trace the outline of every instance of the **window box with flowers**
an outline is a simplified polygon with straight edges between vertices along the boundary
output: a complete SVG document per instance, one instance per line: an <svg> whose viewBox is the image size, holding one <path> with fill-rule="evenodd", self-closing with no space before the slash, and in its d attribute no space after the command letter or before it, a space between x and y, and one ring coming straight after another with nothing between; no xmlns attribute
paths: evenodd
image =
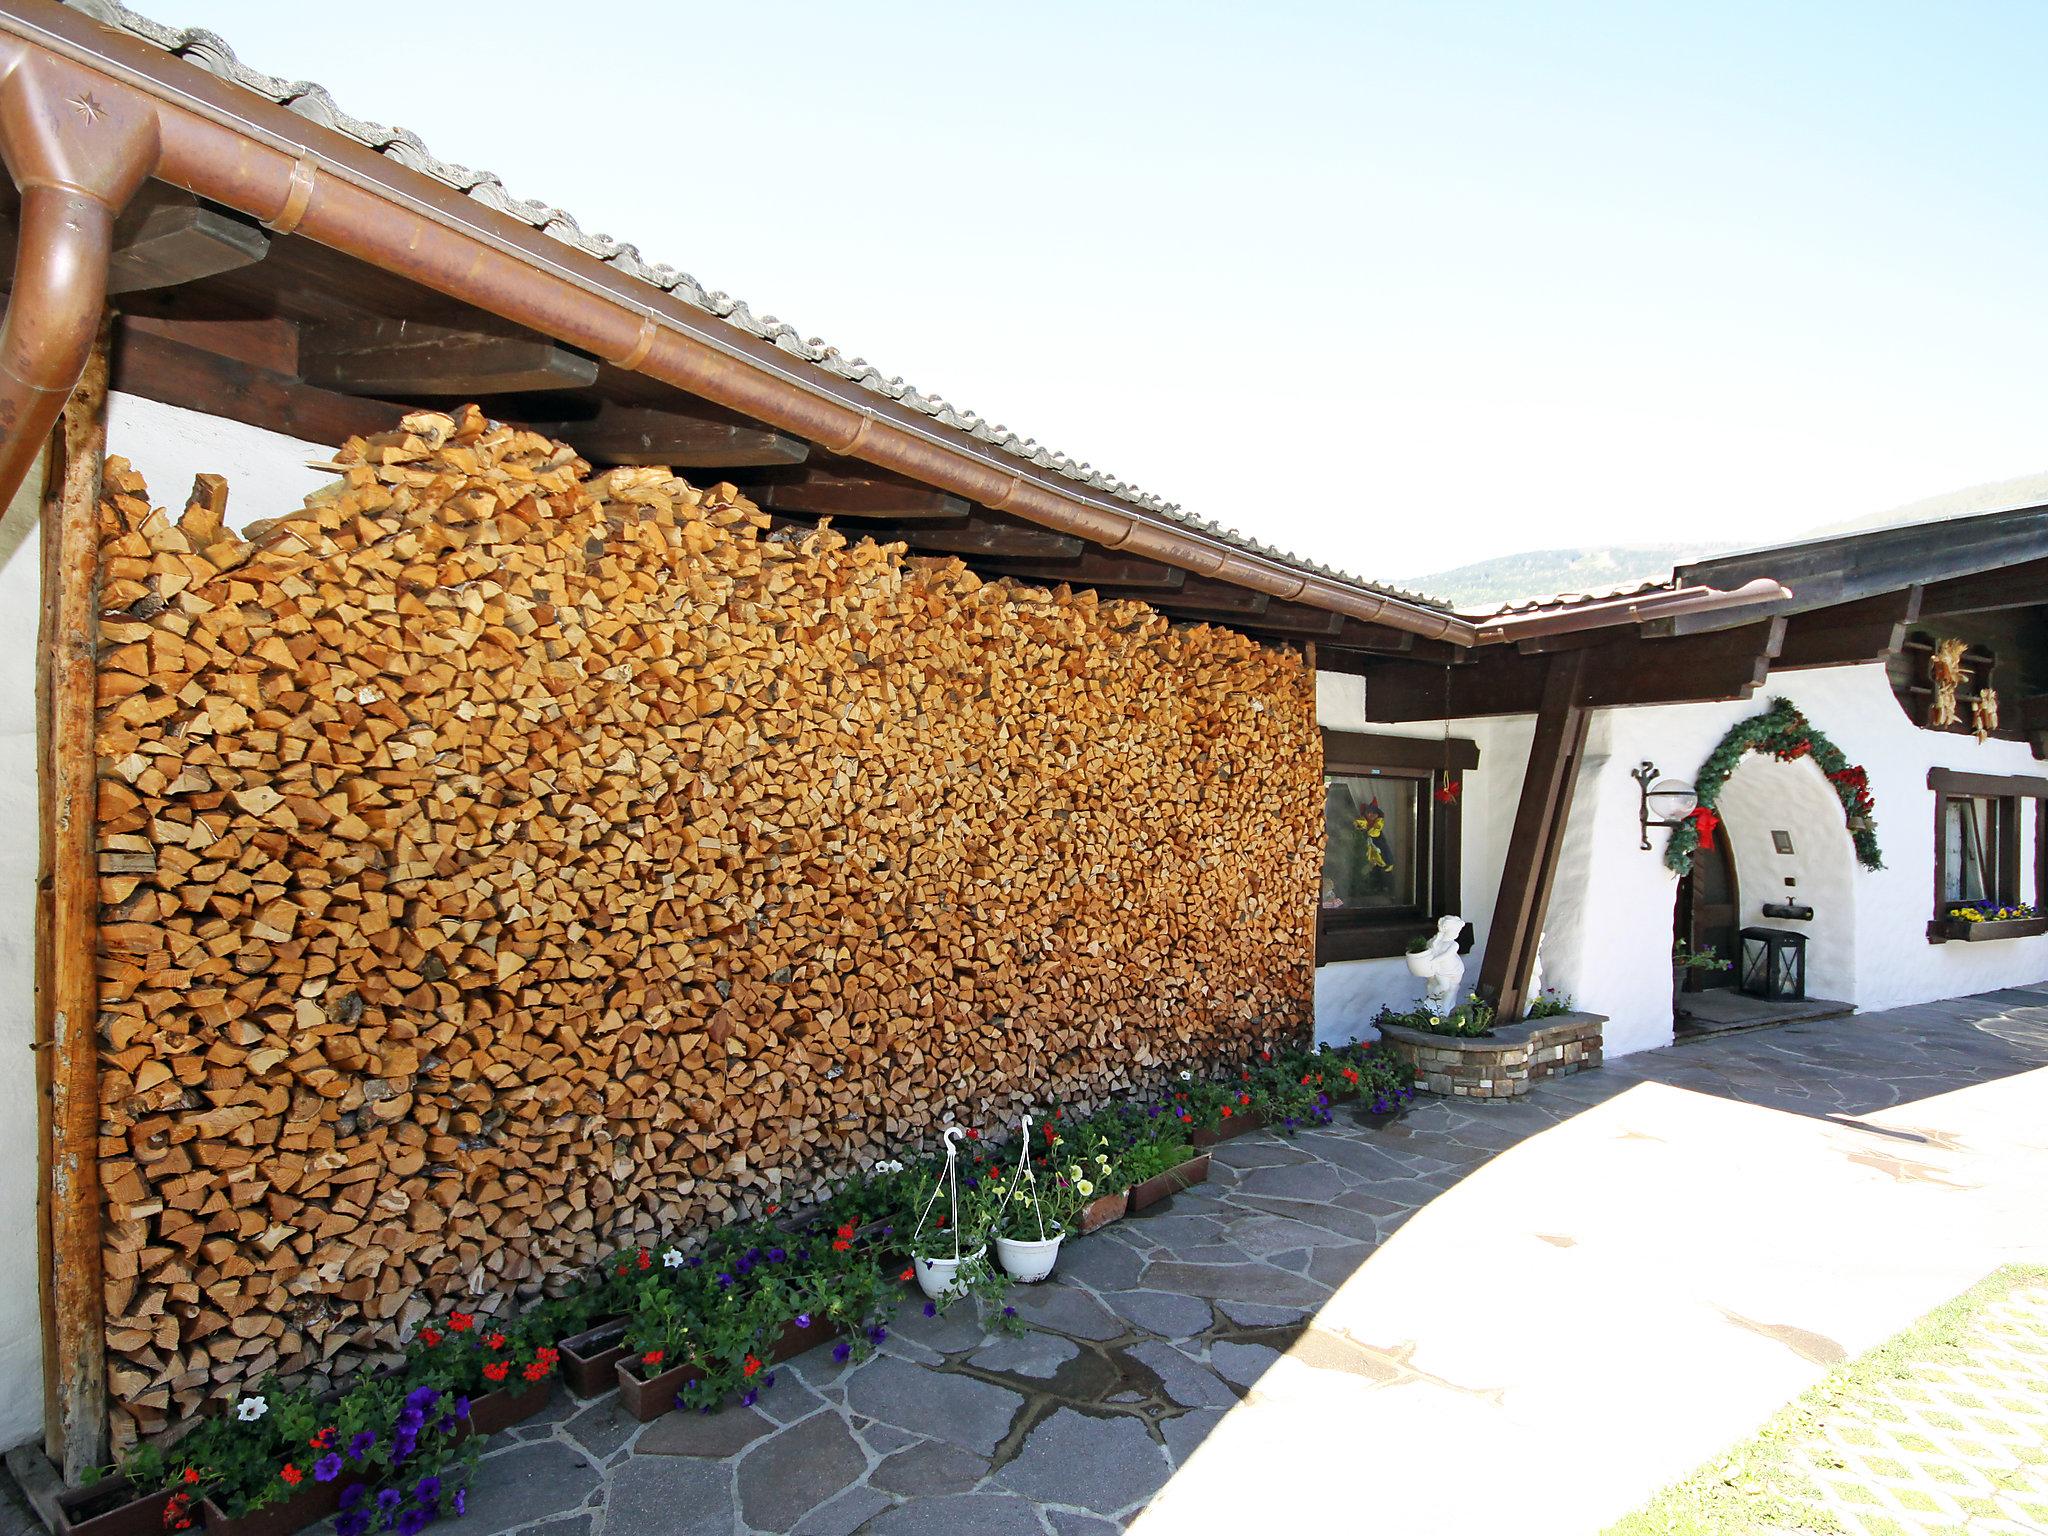
<svg viewBox="0 0 2048 1536"><path fill-rule="evenodd" d="M2036 936L2048 932L2048 918L2029 903L1971 903L1950 907L1943 921L1947 938L1967 942L1983 942Z"/></svg>
<svg viewBox="0 0 2048 1536"><path fill-rule="evenodd" d="M1463 773L1478 766L1478 747L1466 738L1438 739L1323 731L1326 844L1317 922L1317 964L1402 956L1415 938L1432 935L1437 918L1458 910Z"/></svg>

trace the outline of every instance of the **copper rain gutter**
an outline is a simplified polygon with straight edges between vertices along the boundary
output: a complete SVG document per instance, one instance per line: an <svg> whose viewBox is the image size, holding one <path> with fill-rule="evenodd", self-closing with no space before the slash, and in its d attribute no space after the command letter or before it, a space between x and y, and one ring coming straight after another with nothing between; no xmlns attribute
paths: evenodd
<svg viewBox="0 0 2048 1536"><path fill-rule="evenodd" d="M293 232L545 335L815 442L975 502L1093 542L1267 594L1464 647L1481 642L1474 622L1243 551L1196 529L1162 522L978 447L906 406L836 378L603 263L287 110L48 0L10 0L0 20L0 60L43 46L103 74L94 91L157 118L162 140L159 178L288 233Z"/></svg>
<svg viewBox="0 0 2048 1536"><path fill-rule="evenodd" d="M1789 599L1792 590L1769 578L1757 578L1730 592L1702 585L1661 590L1552 609L1542 609L1477 621L1477 644L1506 644L1544 636L1580 631Z"/></svg>

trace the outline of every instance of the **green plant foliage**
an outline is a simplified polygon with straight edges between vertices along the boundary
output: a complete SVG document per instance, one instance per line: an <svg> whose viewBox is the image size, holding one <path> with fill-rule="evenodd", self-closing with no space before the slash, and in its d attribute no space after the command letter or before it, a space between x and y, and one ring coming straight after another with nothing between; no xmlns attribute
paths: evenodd
<svg viewBox="0 0 2048 1536"><path fill-rule="evenodd" d="M1763 713L1738 723L1722 739L1697 772L1695 786L1699 806L1711 812L1717 807L1720 793L1745 754L1756 750L1788 762L1810 756L1843 805L1845 821L1862 867L1873 870L1883 868L1867 774L1809 722L1789 700L1779 696ZM1671 829L1664 856L1666 865L1682 876L1689 872L1701 841L1697 826L1689 819Z"/></svg>

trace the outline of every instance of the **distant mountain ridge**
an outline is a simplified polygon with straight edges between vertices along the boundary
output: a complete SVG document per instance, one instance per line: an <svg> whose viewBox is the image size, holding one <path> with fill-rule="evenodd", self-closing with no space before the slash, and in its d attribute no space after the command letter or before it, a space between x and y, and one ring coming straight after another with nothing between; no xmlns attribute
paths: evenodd
<svg viewBox="0 0 2048 1536"><path fill-rule="evenodd" d="M1668 580L1674 567L1704 557L1758 546L1722 542L1631 546L1590 546L1526 551L1401 580L1398 584L1469 610L1490 610L1506 604L1561 595L1583 594ZM1914 501L1884 512L1822 524L1781 543L1852 535L1887 528L2048 504L2048 471L1978 484Z"/></svg>
<svg viewBox="0 0 2048 1536"><path fill-rule="evenodd" d="M1528 551L1481 561L1425 575L1403 578L1398 584L1463 608L1483 610L1534 598L1602 591L1669 579L1673 566L1734 548L1729 543L1695 543L1634 546L1585 546Z"/></svg>

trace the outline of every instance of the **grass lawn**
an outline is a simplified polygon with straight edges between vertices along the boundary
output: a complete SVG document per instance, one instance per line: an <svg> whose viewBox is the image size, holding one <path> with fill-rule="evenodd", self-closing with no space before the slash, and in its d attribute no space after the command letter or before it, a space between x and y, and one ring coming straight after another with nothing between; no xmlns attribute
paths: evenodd
<svg viewBox="0 0 2048 1536"><path fill-rule="evenodd" d="M1839 1368L1768 1422L1759 1433L1658 1495L1648 1505L1608 1528L1604 1536L1738 1536L1752 1532L1822 1533L1845 1536L2000 1536L2048 1530L2048 1268L2003 1268L1884 1344Z"/></svg>

